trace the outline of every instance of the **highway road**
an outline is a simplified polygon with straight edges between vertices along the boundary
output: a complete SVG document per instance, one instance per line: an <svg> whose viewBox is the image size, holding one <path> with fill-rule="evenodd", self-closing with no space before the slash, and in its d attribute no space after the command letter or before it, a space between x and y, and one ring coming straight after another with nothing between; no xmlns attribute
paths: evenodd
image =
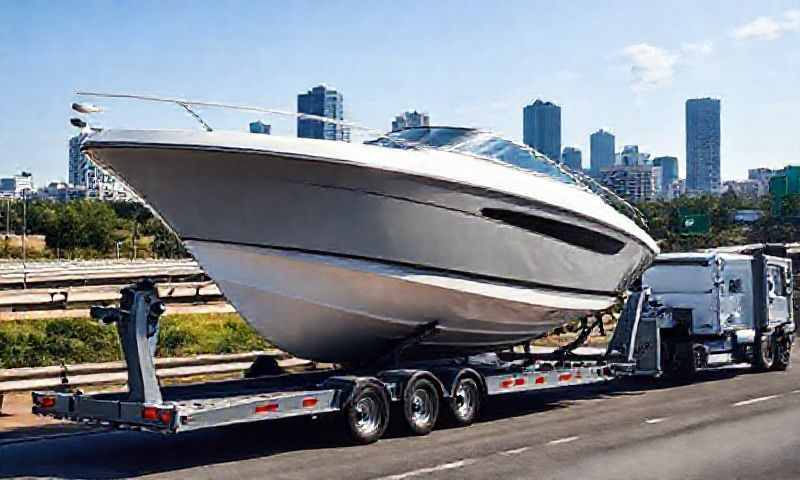
<svg viewBox="0 0 800 480"><path fill-rule="evenodd" d="M297 420L235 426L169 437L137 432L78 433L51 439L7 442L0 447L0 478L18 477L113 478L134 476L147 478L282 479L387 479L397 480L435 478L648 479L695 478L800 479L800 366L785 372L754 374L740 368L706 373L691 385L625 381L498 398L487 405L481 422L467 428L441 428L426 437L408 437L395 429L374 446L344 446L333 419Z"/></svg>

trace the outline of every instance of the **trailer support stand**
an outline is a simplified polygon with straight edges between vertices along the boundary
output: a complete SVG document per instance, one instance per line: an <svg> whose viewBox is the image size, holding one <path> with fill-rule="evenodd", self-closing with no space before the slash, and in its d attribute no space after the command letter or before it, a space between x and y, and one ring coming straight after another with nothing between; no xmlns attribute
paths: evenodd
<svg viewBox="0 0 800 480"><path fill-rule="evenodd" d="M146 280L122 290L121 308L92 307L91 311L92 317L106 324L115 323L120 337L128 372L129 401L150 404L157 404L163 401L154 363L154 359L158 330L158 320L165 310L165 306L158 298L154 283Z"/></svg>

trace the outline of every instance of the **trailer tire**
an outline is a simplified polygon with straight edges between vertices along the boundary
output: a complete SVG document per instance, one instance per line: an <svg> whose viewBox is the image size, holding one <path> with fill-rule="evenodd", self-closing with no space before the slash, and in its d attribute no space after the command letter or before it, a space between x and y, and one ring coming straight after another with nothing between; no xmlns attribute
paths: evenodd
<svg viewBox="0 0 800 480"><path fill-rule="evenodd" d="M351 400L345 408L343 413L347 432L351 440L355 443L363 445L373 443L382 437L388 425L390 412L388 397L383 389L368 383L356 387L352 395Z"/></svg>
<svg viewBox="0 0 800 480"><path fill-rule="evenodd" d="M402 408L406 426L412 434L421 436L429 434L433 429L437 421L439 410L440 399L439 392L435 384L430 379L423 377L412 379L408 384L405 389Z"/></svg>
<svg viewBox="0 0 800 480"><path fill-rule="evenodd" d="M770 370L773 368L775 361L776 348L775 336L770 334L762 334L757 337L753 347L753 368L757 371L762 372Z"/></svg>
<svg viewBox="0 0 800 480"><path fill-rule="evenodd" d="M785 371L790 366L791 360L791 350L794 338L793 339L793 334L783 334L780 338L776 339L774 349L775 347L775 357L772 369L778 371Z"/></svg>
<svg viewBox="0 0 800 480"><path fill-rule="evenodd" d="M449 420L456 426L467 426L473 423L477 417L482 401L482 391L477 381L473 378L469 376L462 376L457 382L453 390L453 394L449 400L448 405Z"/></svg>

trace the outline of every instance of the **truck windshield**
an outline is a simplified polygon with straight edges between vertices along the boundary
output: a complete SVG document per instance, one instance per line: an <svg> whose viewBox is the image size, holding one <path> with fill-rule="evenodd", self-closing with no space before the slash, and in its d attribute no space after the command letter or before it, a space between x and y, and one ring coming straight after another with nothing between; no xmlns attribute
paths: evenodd
<svg viewBox="0 0 800 480"><path fill-rule="evenodd" d="M546 176L561 182L585 188L593 192L618 211L632 219L643 228L648 228L641 212L621 198L583 173L572 170L560 163L556 162L527 146L500 137L492 133L470 128L446 127L413 127L388 133L384 136L366 143L390 148L411 149L431 148L465 154L481 158L495 160Z"/></svg>

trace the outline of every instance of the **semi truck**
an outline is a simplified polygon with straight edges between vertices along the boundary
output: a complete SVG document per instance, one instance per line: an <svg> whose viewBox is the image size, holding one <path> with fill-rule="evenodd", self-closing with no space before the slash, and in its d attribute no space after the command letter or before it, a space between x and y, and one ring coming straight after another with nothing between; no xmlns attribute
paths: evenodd
<svg viewBox="0 0 800 480"><path fill-rule="evenodd" d="M404 349L437 333L437 322L431 322L407 338L401 339L381 358L369 365L295 374L276 374L256 367L243 379L170 386L160 385L153 362L159 319L165 309L152 282L145 281L123 289L119 308L93 307L92 316L101 322L117 326L128 370L127 392L85 393L78 390L32 392L34 414L116 428L175 434L232 424L306 416L337 415L343 430L354 443L365 444L379 440L394 416L411 435L426 435L442 420L461 427L474 422L488 397L609 381L621 376L689 376L699 370L746 362L761 370L788 368L795 329L792 298L791 260L759 254L698 253L661 256L643 276L641 287L629 295L606 353L598 355L578 355L573 352L601 322L585 322L575 342L546 354L532 352L528 343L516 349L477 355L412 362L403 358Z"/></svg>

